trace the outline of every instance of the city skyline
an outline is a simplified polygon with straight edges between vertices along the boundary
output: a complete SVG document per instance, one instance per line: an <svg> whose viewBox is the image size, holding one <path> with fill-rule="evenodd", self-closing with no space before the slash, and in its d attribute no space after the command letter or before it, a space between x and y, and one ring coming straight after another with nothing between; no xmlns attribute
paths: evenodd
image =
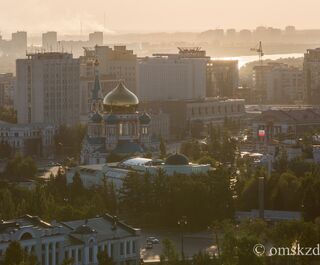
<svg viewBox="0 0 320 265"><path fill-rule="evenodd" d="M0 31L5 34L17 30L25 30L35 33L50 30L55 30L67 34L85 33L96 30L112 33L122 32L175 31L198 31L217 28L234 28L238 30L242 28L252 29L258 26L265 25L281 28L293 24L300 29L314 29L318 27L317 20L317 11L320 6L319 2L315 0L299 1L290 1L286 0L278 1L261 1L257 10L257 3L252 0L237 1L227 0L222 2L205 0L201 0L196 3L190 0L183 1L179 0L174 1L164 0L160 2L144 0L126 0L122 2L112 0L107 3L101 0L96 0L89 6L82 2L71 0L67 2L59 0L53 2L47 1L30 0L26 2L20 2L15 0L10 2L4 2L0 11ZM307 12L309 16L303 16ZM290 12L287 11L290 6Z"/></svg>

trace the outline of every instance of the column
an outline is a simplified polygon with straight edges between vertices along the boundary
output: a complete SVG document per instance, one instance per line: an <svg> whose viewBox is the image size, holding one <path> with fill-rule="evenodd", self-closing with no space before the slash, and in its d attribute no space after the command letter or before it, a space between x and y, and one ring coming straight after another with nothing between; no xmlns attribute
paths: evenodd
<svg viewBox="0 0 320 265"><path fill-rule="evenodd" d="M76 264L78 264L79 257L78 259L78 248L76 248L75 251L75 259L74 264L78 265Z"/></svg>
<svg viewBox="0 0 320 265"><path fill-rule="evenodd" d="M52 265L56 265L56 242L52 242L52 253L51 251L52 255Z"/></svg>
<svg viewBox="0 0 320 265"><path fill-rule="evenodd" d="M45 246L45 265L49 265L49 243L46 243Z"/></svg>
<svg viewBox="0 0 320 265"><path fill-rule="evenodd" d="M89 250L88 246L85 246L84 249L83 265L84 264L88 264L89 262Z"/></svg>
<svg viewBox="0 0 320 265"><path fill-rule="evenodd" d="M110 257L112 256L111 249L111 242L109 242L107 246L108 254L109 258Z"/></svg>
<svg viewBox="0 0 320 265"><path fill-rule="evenodd" d="M93 262L96 263L97 263L97 259L98 247L99 246L95 245L93 247Z"/></svg>

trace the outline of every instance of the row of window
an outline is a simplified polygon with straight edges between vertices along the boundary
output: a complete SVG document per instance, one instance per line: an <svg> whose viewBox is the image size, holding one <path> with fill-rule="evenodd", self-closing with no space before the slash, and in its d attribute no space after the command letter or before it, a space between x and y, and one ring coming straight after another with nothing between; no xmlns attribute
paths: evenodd
<svg viewBox="0 0 320 265"><path fill-rule="evenodd" d="M231 106L225 105L224 107L219 105L220 106L204 107L192 107L191 110L191 114L192 116L196 115L207 114L217 114L228 113L228 109L230 110L229 113L240 112L243 110L243 106L239 104L237 105L229 105Z"/></svg>

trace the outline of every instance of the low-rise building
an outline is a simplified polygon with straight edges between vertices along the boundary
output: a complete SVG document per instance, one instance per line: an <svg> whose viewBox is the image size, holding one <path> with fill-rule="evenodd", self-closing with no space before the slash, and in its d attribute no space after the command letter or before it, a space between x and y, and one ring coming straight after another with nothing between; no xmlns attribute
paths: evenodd
<svg viewBox="0 0 320 265"><path fill-rule="evenodd" d="M148 109L149 112L160 110L169 115L170 138L180 138L189 135L193 127L196 125L197 131L200 135L202 131L205 131L208 126L221 126L228 120L240 124L245 116L245 106L244 108L245 101L241 99L205 98L200 100L188 100L180 101L172 100L168 101L146 102L141 104L141 108Z"/></svg>
<svg viewBox="0 0 320 265"><path fill-rule="evenodd" d="M140 261L140 230L132 227L120 221L116 217L106 214L103 216L89 219L64 222L58 222L54 221L50 223L42 220L39 217L27 215L15 219L4 221L0 221L0 260L3 260L5 252L10 243L14 241L18 241L24 250L36 256L39 263L43 265L60 265L66 259L73 259L75 265L98 265L97 254L101 251L106 250L108 255L112 258L113 262L118 265L123 264L137 265Z"/></svg>
<svg viewBox="0 0 320 265"><path fill-rule="evenodd" d="M302 109L271 109L263 112L253 121L252 125L252 129L253 137L260 140L262 142L268 142L276 136L283 134L290 134L296 136L302 135L304 133L317 128L320 128L320 113L319 109L313 108L304 108Z"/></svg>
<svg viewBox="0 0 320 265"><path fill-rule="evenodd" d="M17 124L13 124L5 122L0 122L0 143L6 143L10 145L14 151L26 155L35 155L42 156L46 157L52 154L54 143L54 136L58 127L48 123Z"/></svg>
<svg viewBox="0 0 320 265"><path fill-rule="evenodd" d="M69 170L67 173L67 183L72 183L75 174L79 173L81 179L84 186L88 188L91 187L103 185L106 178L113 183L117 190L121 188L123 180L128 174L130 172L137 172L140 174L148 173L152 175L157 174L161 169L166 175L170 176L176 173L181 174L188 175L201 173L203 174L207 173L211 170L211 166L208 164L198 164L189 162L188 158L181 154L171 154L165 161L161 160L156 160L140 157L129 158L118 163L101 164L93 165L82 165Z"/></svg>

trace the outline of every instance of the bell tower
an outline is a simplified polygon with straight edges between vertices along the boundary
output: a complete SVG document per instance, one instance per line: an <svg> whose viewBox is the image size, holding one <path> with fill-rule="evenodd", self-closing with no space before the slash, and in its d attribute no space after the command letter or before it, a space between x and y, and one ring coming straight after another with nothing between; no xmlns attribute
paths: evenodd
<svg viewBox="0 0 320 265"><path fill-rule="evenodd" d="M91 104L91 113L99 113L103 111L102 96L101 86L99 76L99 63L97 59L96 59L94 63L94 75L95 75L94 79L94 83L92 91Z"/></svg>

